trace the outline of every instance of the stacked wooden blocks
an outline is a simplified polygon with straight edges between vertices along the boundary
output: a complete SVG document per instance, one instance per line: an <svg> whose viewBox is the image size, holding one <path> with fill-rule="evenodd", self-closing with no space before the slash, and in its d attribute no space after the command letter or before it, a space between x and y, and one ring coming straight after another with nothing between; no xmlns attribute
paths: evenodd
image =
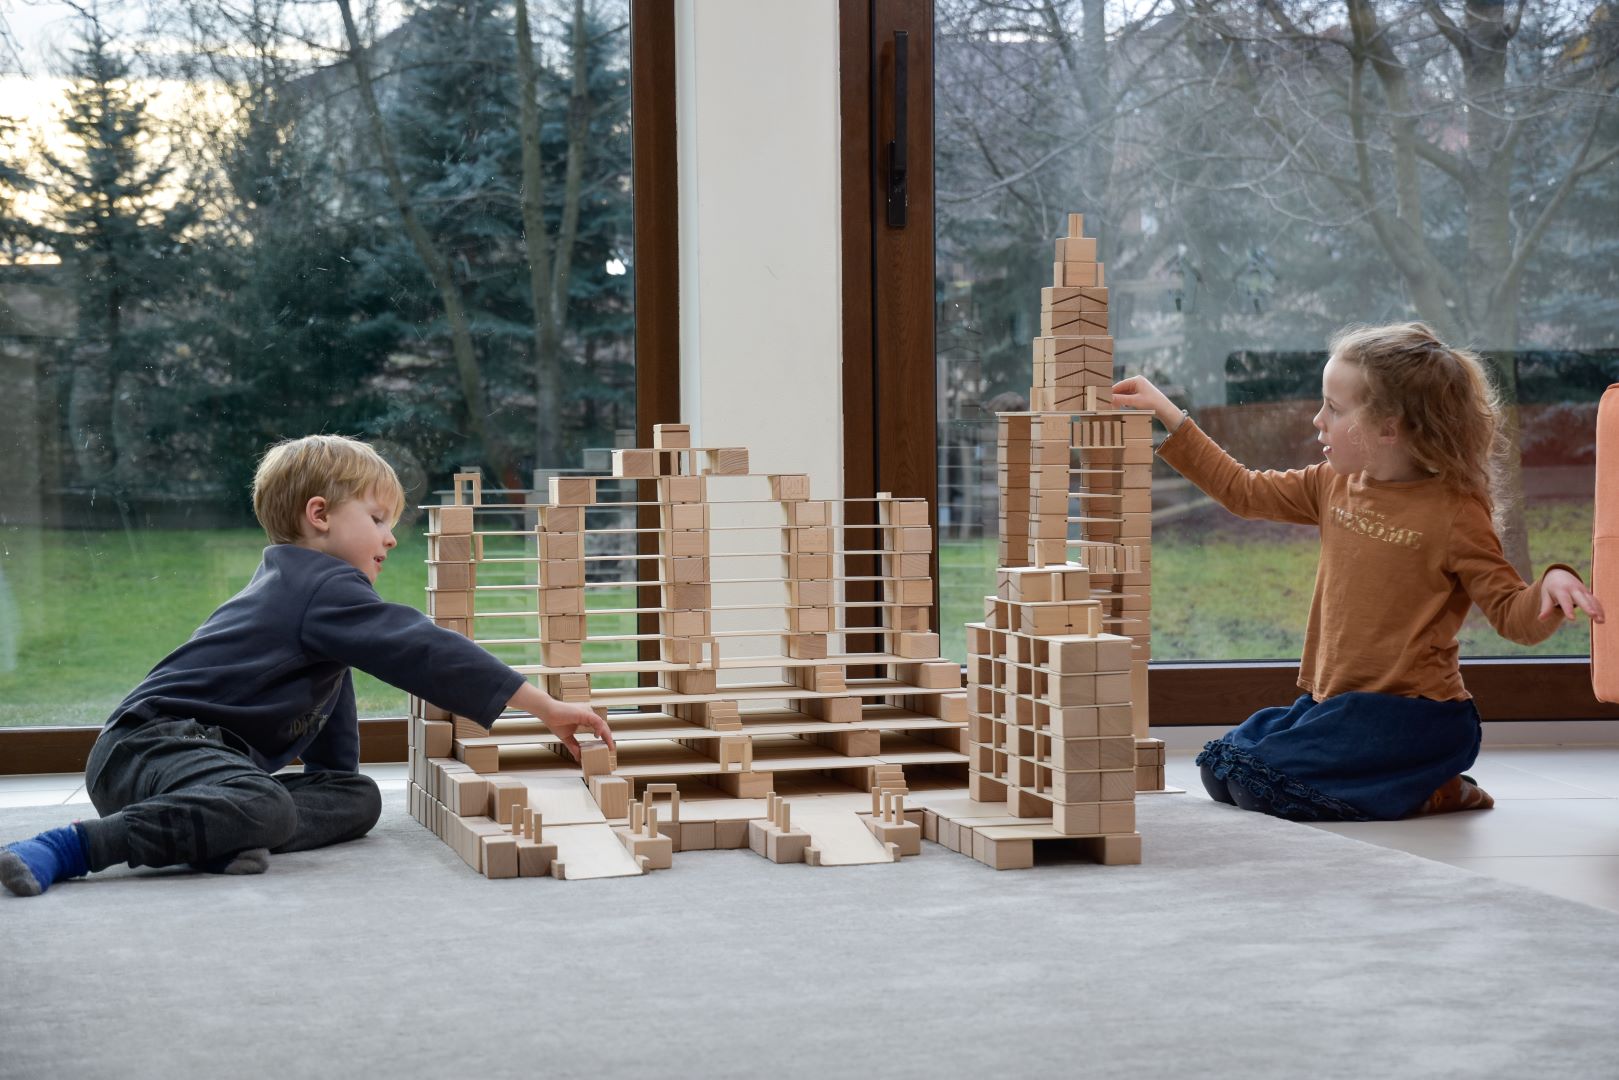
<svg viewBox="0 0 1619 1080"><path fill-rule="evenodd" d="M517 666L557 696L607 713L619 744L616 756L587 739L581 762L572 761L544 725L524 716L501 717L491 732L418 701L411 706L411 811L485 874L547 864L555 877L617 876L664 867L682 849L747 846L747 821L776 813L760 801L776 791L800 805L802 824L777 827L776 854L788 853L805 833L804 859L819 865L892 861L899 849L862 816L866 792L890 800L880 832L905 838L892 806L919 780L930 790L959 790L966 781L966 702L959 665L939 658L939 637L930 630L932 533L926 500L878 496L860 517L878 524L862 533L844 529L842 501L813 500L806 475L748 475L745 448L694 448L685 426L660 425L649 448L615 449L611 476L552 476L545 504L483 504L476 484L457 483L452 505L430 508L435 608L448 626L505 649L532 647L539 662ZM640 532L611 524L642 505L657 511L656 554L627 558L592 554L592 536ZM718 612L779 611L778 649L740 656L738 639L761 641L761 630L716 626ZM741 531L772 532L780 548L757 557L718 554L721 538ZM849 557L867 558L878 567L873 601L845 597ZM524 613L510 607L522 595L533 596L534 637L473 633ZM768 589L776 581L782 599L716 604L718 588ZM656 634L604 632L611 616L655 616ZM586 569L609 563L636 566L635 580L593 581ZM585 661L587 645L637 650L635 659ZM741 504L774 506L763 526L733 512ZM529 513L535 526L526 533L484 522ZM871 635L879 652L846 652L850 632ZM614 606L613 600L656 595L656 608ZM849 625L848 612L858 607L876 626ZM525 856L543 822L545 851ZM667 812L650 798L665 791L675 797ZM876 536L872 543L850 544L853 535Z"/></svg>
<svg viewBox="0 0 1619 1080"><path fill-rule="evenodd" d="M1131 640L1100 631L1101 605L1091 597L1090 573L1081 565L1070 564L1057 567L1003 569L997 573L997 595L986 599L986 622L969 625L969 798L980 803L1005 803L1011 817L1049 820L1055 833L1065 836L1128 835L1135 831L1136 752L1130 705Z"/></svg>

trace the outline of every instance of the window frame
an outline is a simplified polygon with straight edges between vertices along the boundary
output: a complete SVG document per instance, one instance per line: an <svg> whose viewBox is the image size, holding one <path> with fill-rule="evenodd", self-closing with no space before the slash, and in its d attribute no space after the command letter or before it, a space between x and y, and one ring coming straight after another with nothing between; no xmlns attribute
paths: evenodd
<svg viewBox="0 0 1619 1080"><path fill-rule="evenodd" d="M840 0L842 189L845 496L868 497L879 490L928 499L932 520L937 521L936 344L934 334L934 194L932 114L934 21L931 0ZM1150 662L1149 695L1153 727L1238 724L1257 709L1290 701L1298 695L1296 661ZM1598 702L1591 690L1588 657L1463 659L1462 673L1485 721L1619 720L1619 705ZM891 78L881 62L884 43L898 27L909 30L911 62L909 160L911 231L926 225L926 237L897 235L884 218L880 148L889 137ZM938 544L933 557L935 588L934 626L938 627Z"/></svg>
<svg viewBox="0 0 1619 1080"><path fill-rule="evenodd" d="M672 0L630 0L631 38L632 194L634 210L634 333L637 437L640 445L650 446L653 424L679 422L678 198L675 119L676 87L675 12ZM0 775L83 771L100 726L55 726L0 729ZM403 762L407 756L407 718L397 716L362 719L359 723L361 762Z"/></svg>

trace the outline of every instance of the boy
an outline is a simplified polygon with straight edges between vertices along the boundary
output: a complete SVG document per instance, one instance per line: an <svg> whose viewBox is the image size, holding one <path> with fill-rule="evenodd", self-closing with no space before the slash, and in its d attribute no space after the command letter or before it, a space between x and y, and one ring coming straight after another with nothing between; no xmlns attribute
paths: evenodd
<svg viewBox="0 0 1619 1080"><path fill-rule="evenodd" d="M414 609L382 601L372 587L395 540L391 529L403 511L403 490L394 472L369 445L343 436L317 435L280 443L267 451L254 476L253 507L271 542L250 584L211 615L188 641L159 663L112 714L87 759L86 787L99 816L0 848L0 883L19 896L37 895L59 881L120 863L156 867L182 864L217 873L262 873L272 852L304 850L360 838L376 824L382 807L376 782L358 772L359 738L351 669L355 667L489 728L507 706L529 712L547 725L577 757L576 731L585 730L612 744L609 725L588 707L558 702L467 638L439 627ZM272 775L299 756L305 764L301 775Z"/></svg>

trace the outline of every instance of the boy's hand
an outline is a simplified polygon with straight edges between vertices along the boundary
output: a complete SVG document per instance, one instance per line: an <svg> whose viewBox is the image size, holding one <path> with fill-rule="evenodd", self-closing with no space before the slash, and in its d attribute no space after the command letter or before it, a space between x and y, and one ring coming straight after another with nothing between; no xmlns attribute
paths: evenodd
<svg viewBox="0 0 1619 1080"><path fill-rule="evenodd" d="M1150 410L1170 432L1175 431L1185 417L1184 413L1170 401L1166 395L1144 376L1132 376L1114 384L1111 391L1113 407L1120 408Z"/></svg>
<svg viewBox="0 0 1619 1080"><path fill-rule="evenodd" d="M1594 623L1605 623L1605 613L1601 603L1576 576L1560 568L1554 568L1546 573L1541 582L1542 595L1539 618L1543 620L1549 617L1555 609L1560 609L1565 619L1574 620L1576 608L1585 611Z"/></svg>
<svg viewBox="0 0 1619 1080"><path fill-rule="evenodd" d="M588 706L558 701L532 683L524 681L510 700L508 706L528 713L543 722L552 733L558 736L563 744L576 761L580 759L580 749L576 734L582 730L595 734L611 748L616 746L610 728L605 719Z"/></svg>
<svg viewBox="0 0 1619 1080"><path fill-rule="evenodd" d="M592 709L580 704L559 702L553 699L550 707L538 716L553 734L557 735L576 761L580 759L580 748L576 735L581 730L594 734L612 748L616 745L607 721Z"/></svg>

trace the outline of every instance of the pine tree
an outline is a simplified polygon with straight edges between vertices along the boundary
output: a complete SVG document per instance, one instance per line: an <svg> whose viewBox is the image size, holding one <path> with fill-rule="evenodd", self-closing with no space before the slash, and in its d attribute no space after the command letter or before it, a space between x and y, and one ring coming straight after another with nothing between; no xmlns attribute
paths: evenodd
<svg viewBox="0 0 1619 1080"><path fill-rule="evenodd" d="M171 153L158 150L148 101L136 89L129 61L121 55L99 19L91 13L82 19L80 44L73 50L62 123L72 142L71 149L40 147L50 212L40 236L62 261L78 312L78 336L69 357L68 441L74 449L77 481L84 486L109 483L125 490L140 480L140 450L147 442L141 411L154 368L148 353L158 345L150 316L177 280L185 260L184 234L196 217L194 208L165 188L172 175Z"/></svg>

